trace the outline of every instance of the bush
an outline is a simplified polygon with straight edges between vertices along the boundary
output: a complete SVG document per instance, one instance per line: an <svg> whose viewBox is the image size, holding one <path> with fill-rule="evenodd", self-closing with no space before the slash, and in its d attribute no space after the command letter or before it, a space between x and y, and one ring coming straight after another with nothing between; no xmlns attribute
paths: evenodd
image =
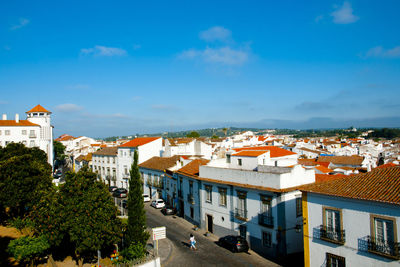
<svg viewBox="0 0 400 267"><path fill-rule="evenodd" d="M141 258L145 256L147 251L146 252L146 247L141 243L132 243L129 247L124 249L121 253L122 257L123 257L124 261L129 261Z"/></svg>
<svg viewBox="0 0 400 267"><path fill-rule="evenodd" d="M46 239L42 236L38 237L33 237L25 236L11 241L8 246L8 252L17 260L21 262L29 262L32 264L37 259L46 255L46 253L50 246Z"/></svg>

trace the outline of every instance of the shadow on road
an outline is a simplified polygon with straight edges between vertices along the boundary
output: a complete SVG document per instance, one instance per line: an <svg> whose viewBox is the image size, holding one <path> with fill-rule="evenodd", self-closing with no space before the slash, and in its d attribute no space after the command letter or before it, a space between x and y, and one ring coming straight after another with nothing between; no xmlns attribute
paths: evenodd
<svg viewBox="0 0 400 267"><path fill-rule="evenodd" d="M188 247L186 248L190 248L190 244L186 242L182 241L181 242L182 245Z"/></svg>

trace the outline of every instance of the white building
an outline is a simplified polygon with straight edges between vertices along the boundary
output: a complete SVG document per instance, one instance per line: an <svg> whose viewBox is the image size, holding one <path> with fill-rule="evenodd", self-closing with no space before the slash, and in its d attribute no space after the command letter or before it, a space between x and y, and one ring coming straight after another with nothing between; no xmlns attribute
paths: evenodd
<svg viewBox="0 0 400 267"><path fill-rule="evenodd" d="M0 122L0 145L5 146L12 142L17 143L21 143L28 147L37 147L46 152L48 159L48 163L53 167L53 127L51 124L51 112L47 110L40 105L38 105L26 112L27 116L27 120L20 120L19 114L16 114L14 120L7 120L6 114L3 114L2 119Z"/></svg>
<svg viewBox="0 0 400 267"><path fill-rule="evenodd" d="M129 141L123 144L118 147L117 162L117 167L116 165L117 173L117 185L128 189L129 171L133 162L134 153L135 149L138 153L138 165L147 160L155 156L161 156L162 146L162 137L140 137Z"/></svg>
<svg viewBox="0 0 400 267"><path fill-rule="evenodd" d="M202 140L194 138L178 138L174 139L165 139L165 150L163 153L163 157L169 157L177 155L198 156L207 159L211 159L212 155L213 149L212 145L207 143Z"/></svg>
<svg viewBox="0 0 400 267"><path fill-rule="evenodd" d="M315 184L302 187L303 192L304 242L304 252L305 266L366 266L399 266L400 255L399 251L400 215L400 167L376 168L371 172Z"/></svg>
<svg viewBox="0 0 400 267"><path fill-rule="evenodd" d="M194 161L188 164L178 171L178 190L182 191L181 195L180 210L183 206L183 216L193 223L219 236L231 234L241 235L247 239L252 249L263 255L277 257L303 251L302 242L301 227L302 223L301 210L301 191L295 190L297 186L315 182L315 174L313 170L307 170L297 164L296 154L276 147L252 147L238 149L225 159L213 160L208 163Z"/></svg>
<svg viewBox="0 0 400 267"><path fill-rule="evenodd" d="M99 179L105 182L111 186L120 186L122 185L117 183L117 161L118 147L105 147L97 151L92 154L92 168L93 172L97 173Z"/></svg>

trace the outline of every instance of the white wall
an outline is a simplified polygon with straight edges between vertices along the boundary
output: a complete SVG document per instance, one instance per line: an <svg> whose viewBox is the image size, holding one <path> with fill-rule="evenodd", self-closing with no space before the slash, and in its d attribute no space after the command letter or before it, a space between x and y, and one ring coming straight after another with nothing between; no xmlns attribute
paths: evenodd
<svg viewBox="0 0 400 267"><path fill-rule="evenodd" d="M358 245L358 239L366 236L371 235L370 228L370 215L374 214L392 217L395 217L397 228L397 240L400 240L399 234L400 232L400 208L396 205L391 205L369 201L355 200L344 198L325 196L311 193L307 193L308 211L308 225L310 256L310 266L320 266L324 263L326 252L331 253L345 258L346 262L346 266L361 266L365 267L370 266L399 266L399 261L394 261L366 252L360 252ZM329 207L333 207L342 209L343 228L346 236L345 243L343 246L333 244L313 237L313 231L323 224L322 219L322 212L323 206Z"/></svg>

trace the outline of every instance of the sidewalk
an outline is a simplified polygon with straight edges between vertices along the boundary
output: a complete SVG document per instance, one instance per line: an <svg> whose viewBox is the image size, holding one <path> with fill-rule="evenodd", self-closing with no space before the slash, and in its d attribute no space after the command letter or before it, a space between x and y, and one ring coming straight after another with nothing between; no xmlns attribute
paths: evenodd
<svg viewBox="0 0 400 267"><path fill-rule="evenodd" d="M169 260L173 251L173 246L174 246L171 241L167 238L160 240L158 240L158 255L160 258L161 264L163 264ZM155 248L152 246L156 244L153 244L153 242L152 237L150 237L147 243L147 247L155 254ZM147 228L147 229L151 235L151 228Z"/></svg>

